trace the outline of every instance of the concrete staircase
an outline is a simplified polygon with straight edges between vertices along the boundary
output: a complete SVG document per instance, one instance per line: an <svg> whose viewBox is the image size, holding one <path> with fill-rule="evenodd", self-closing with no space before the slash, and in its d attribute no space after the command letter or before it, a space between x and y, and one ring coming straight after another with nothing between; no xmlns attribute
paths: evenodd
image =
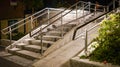
<svg viewBox="0 0 120 67"><path fill-rule="evenodd" d="M63 26L59 26L53 25L53 28L49 30L43 34L42 38L41 37L41 35L36 36L33 38L28 38L23 41L23 42L15 44L15 47L10 49L8 49L8 53L10 53L10 55L9 55L5 52L4 51L3 55L11 57L13 56L13 58L15 59L9 60L13 62L15 61L22 62L22 63L19 63L18 63L20 67L21 65L22 67L22 65L20 64L25 64L23 67L29 65L29 63L28 63L27 64L23 62L29 62L31 63L30 64L39 59L42 57L41 54L41 39L42 39L42 42L43 46L42 48L44 53L50 46L51 46L60 39L62 39L61 35L62 36L63 34L63 36L74 27L77 25L73 24L64 24L64 28ZM16 60L15 58L14 56L16 56ZM22 60L24 59L25 61Z"/></svg>
<svg viewBox="0 0 120 67"><path fill-rule="evenodd" d="M41 52L43 52L43 53L55 43L64 37L64 35L68 33L71 30L77 26L76 23L68 23L70 24L66 23L68 24L59 25L55 24L57 25L53 24L52 27L53 28L47 28L47 30L48 31L44 32L43 33L33 37L24 39L22 42L19 42L14 45L15 46L7 50L8 52L9 53L5 52L2 52L2 54L0 54L0 58L1 57L5 58L4 59L4 60L1 58L0 59L2 59L2 61L6 60L5 61L12 63L10 65L8 64L10 67L15 67L16 64L19 67L28 67L33 66L30 64L32 64L38 60L39 60L43 57ZM90 17L91 19L93 15L92 13L89 17L85 18L85 21L88 21ZM98 13L99 16L102 13ZM16 62L18 63L15 63ZM26 63L27 62L29 63Z"/></svg>
<svg viewBox="0 0 120 67"><path fill-rule="evenodd" d="M81 25L86 24L86 22L91 20L92 19L96 18L96 16L94 16L94 13L90 13L90 11L87 11L83 9L82 14L78 16L77 15L77 11L73 10L69 10L69 9L64 11L51 19L54 21L50 23L44 25L44 24L38 27L37 27L33 29L35 30L31 29L30 33L36 35L32 35L34 36L28 34L16 42L12 44L6 48L8 52L1 52L0 55L0 59L2 62L1 61L0 65L8 65L5 67L31 67L33 63L34 63L38 60L39 60L47 55L48 55L53 52L57 49L58 49L58 46L55 45L59 45L59 48L63 47L68 42L72 41L72 40L74 29ZM79 2L77 3L71 7L69 8L71 8L77 5L82 3L85 4L84 2ZM9 62L11 64L4 64L5 62ZM98 16L103 12L98 12ZM31 19L30 21L32 22L34 18L29 18ZM90 5L90 3L87 3L87 5ZM63 19L65 19L66 17L67 19L63 21ZM45 56L43 55L44 53L46 54ZM79 12L81 13L80 10ZM57 19L55 18L58 17ZM64 39L64 43L63 41ZM73 13L70 13L71 12ZM72 17L69 17L70 16ZM71 22L72 21L74 22ZM32 27L32 24L31 25ZM65 36L66 35L68 36ZM61 43L63 44L60 44Z"/></svg>

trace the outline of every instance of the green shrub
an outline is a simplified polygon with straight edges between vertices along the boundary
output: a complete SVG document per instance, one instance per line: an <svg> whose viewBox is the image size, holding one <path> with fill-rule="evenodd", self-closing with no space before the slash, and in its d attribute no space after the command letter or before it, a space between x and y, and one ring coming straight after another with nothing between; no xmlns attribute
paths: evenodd
<svg viewBox="0 0 120 67"><path fill-rule="evenodd" d="M92 52L90 56L90 60L99 61L101 62L106 61L111 63L120 65L120 13L115 13L117 14L111 14L109 20L104 20L102 24L101 25L101 26L99 30L99 35L96 40L99 44L99 47L98 47Z"/></svg>

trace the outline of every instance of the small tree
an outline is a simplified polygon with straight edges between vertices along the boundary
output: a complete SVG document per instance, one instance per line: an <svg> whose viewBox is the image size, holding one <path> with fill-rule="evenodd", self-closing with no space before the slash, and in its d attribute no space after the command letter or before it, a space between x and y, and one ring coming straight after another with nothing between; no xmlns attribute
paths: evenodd
<svg viewBox="0 0 120 67"><path fill-rule="evenodd" d="M99 46L95 49L91 55L90 59L93 60L102 62L103 61L112 62L110 63L119 64L120 66L120 60L119 62L120 58L120 13L118 13L114 14L110 15L110 16L109 20L104 20L102 24L101 23L101 28L99 30L99 35L97 39L96 39L99 44Z"/></svg>

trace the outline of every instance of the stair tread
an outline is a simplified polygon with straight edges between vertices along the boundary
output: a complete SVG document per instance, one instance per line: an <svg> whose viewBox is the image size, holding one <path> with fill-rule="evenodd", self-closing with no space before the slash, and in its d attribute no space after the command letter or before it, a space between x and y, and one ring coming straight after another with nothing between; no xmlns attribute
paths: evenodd
<svg viewBox="0 0 120 67"><path fill-rule="evenodd" d="M53 43L55 42L51 41L48 41L44 40L41 42L46 43L54 44Z"/></svg>
<svg viewBox="0 0 120 67"><path fill-rule="evenodd" d="M26 67L30 64L34 62L32 61L27 59L19 56L10 54L6 52L0 52L0 57L1 57L12 62L13 62L22 66L26 66Z"/></svg>
<svg viewBox="0 0 120 67"><path fill-rule="evenodd" d="M48 43L53 44L55 42L52 41L42 40L43 43ZM40 44L41 40L31 40L34 42L39 42Z"/></svg>
<svg viewBox="0 0 120 67"><path fill-rule="evenodd" d="M25 50L21 50L19 51L15 51L18 53L25 55L30 56L37 59L41 56L39 53L37 53L30 51Z"/></svg>
<svg viewBox="0 0 120 67"><path fill-rule="evenodd" d="M19 43L15 45L19 46L26 46L28 44L22 43Z"/></svg>
<svg viewBox="0 0 120 67"><path fill-rule="evenodd" d="M19 56L13 55L14 56L10 56L5 59L7 59L15 63L19 64L23 66L27 66L31 64L32 63L34 62L32 61L27 59Z"/></svg>
<svg viewBox="0 0 120 67"><path fill-rule="evenodd" d="M41 49L41 47L37 45L27 45L29 46L24 46L28 48L33 48L39 50ZM46 50L47 48L48 47L44 47L43 45L43 50Z"/></svg>
<svg viewBox="0 0 120 67"><path fill-rule="evenodd" d="M18 51L22 49L19 48L12 48L8 50L12 51Z"/></svg>
<svg viewBox="0 0 120 67"><path fill-rule="evenodd" d="M8 53L4 51L0 52L0 57L4 57L12 55L13 54Z"/></svg>
<svg viewBox="0 0 120 67"><path fill-rule="evenodd" d="M54 30L49 32L47 33L61 33L61 31L59 30ZM63 33L66 33L64 30Z"/></svg>
<svg viewBox="0 0 120 67"><path fill-rule="evenodd" d="M50 35L46 35L42 37L51 38L62 38L60 36L56 36Z"/></svg>

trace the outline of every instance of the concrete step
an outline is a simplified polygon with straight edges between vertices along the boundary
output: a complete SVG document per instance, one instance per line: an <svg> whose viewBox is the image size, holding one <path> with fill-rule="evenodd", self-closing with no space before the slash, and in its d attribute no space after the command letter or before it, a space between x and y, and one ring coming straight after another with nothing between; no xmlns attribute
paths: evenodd
<svg viewBox="0 0 120 67"><path fill-rule="evenodd" d="M39 45L40 47L41 43L41 40L30 40L30 44L33 45ZM51 41L42 40L42 42L44 46L51 45L55 42Z"/></svg>
<svg viewBox="0 0 120 67"><path fill-rule="evenodd" d="M62 30L67 32L72 28L70 27L65 26L63 27L64 28L60 27L54 30L60 30L61 31Z"/></svg>
<svg viewBox="0 0 120 67"><path fill-rule="evenodd" d="M63 26L67 27L71 27L71 28L76 26L76 24L66 24Z"/></svg>
<svg viewBox="0 0 120 67"><path fill-rule="evenodd" d="M22 49L18 48L14 47L15 48L8 49L8 52L14 54L15 54L16 51L20 51Z"/></svg>
<svg viewBox="0 0 120 67"><path fill-rule="evenodd" d="M24 43L23 43L20 43L16 44L17 49L18 48L21 48L22 50L23 47L29 45Z"/></svg>
<svg viewBox="0 0 120 67"><path fill-rule="evenodd" d="M61 36L62 34L60 33L63 33L63 36L66 32L65 31L61 32L60 30L53 30L55 31L51 31L45 34L48 35L57 36Z"/></svg>
<svg viewBox="0 0 120 67"><path fill-rule="evenodd" d="M0 52L0 62L1 60L0 65L3 67L31 67L31 65L32 65L34 61L29 60L25 58L15 55L10 54L6 52Z"/></svg>
<svg viewBox="0 0 120 67"><path fill-rule="evenodd" d="M20 56L31 60L38 59L39 59L40 55L41 57L40 53L36 53L31 51L26 50L22 50L18 48L11 48L13 49L9 49L9 53L11 53L11 54Z"/></svg>
<svg viewBox="0 0 120 67"><path fill-rule="evenodd" d="M35 45L27 45L26 47L25 45L23 49L26 50L32 51L38 53L40 53L41 49L41 46ZM43 46L43 53L46 49L47 51L47 49L48 48Z"/></svg>
<svg viewBox="0 0 120 67"><path fill-rule="evenodd" d="M38 36L39 41L41 39L49 41L54 41L54 42L58 40L59 39L61 39L61 37L59 36L47 35L45 35L41 38L42 37Z"/></svg>
<svg viewBox="0 0 120 67"><path fill-rule="evenodd" d="M34 38L26 38L28 39L24 39L23 43L29 45L31 43L28 41L34 40Z"/></svg>

